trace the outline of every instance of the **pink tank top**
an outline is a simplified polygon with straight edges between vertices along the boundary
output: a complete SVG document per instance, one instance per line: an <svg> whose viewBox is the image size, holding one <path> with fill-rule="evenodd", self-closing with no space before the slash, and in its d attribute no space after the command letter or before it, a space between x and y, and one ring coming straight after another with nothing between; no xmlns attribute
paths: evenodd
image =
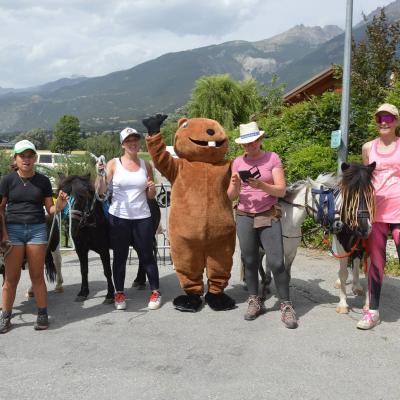
<svg viewBox="0 0 400 400"><path fill-rule="evenodd" d="M390 153L383 154L378 152L379 137L373 141L369 155L369 163L376 162L376 168L374 171L373 182L376 198L376 214L375 221L377 222L394 223L400 223L400 139L397 138L394 150Z"/></svg>

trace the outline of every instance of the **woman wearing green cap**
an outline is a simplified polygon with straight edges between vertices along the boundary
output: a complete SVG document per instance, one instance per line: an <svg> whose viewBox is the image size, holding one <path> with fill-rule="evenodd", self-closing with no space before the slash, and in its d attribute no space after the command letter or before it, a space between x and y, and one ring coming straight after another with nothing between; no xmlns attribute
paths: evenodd
<svg viewBox="0 0 400 400"><path fill-rule="evenodd" d="M47 299L47 290L44 278L44 265L47 246L47 231L43 206L45 206L47 213L51 214L64 208L67 201L67 195L61 191L55 206L52 197L52 190L49 178L35 171L35 164L37 157L36 149L33 143L27 140L23 140L16 143L13 151L15 170L9 174L4 176L0 182L0 195L2 199L0 205L0 215L2 223L3 240L9 240L12 247L5 259L5 279L2 292L2 313L0 319L0 333L5 333L11 328L11 321L12 309L21 272L21 267L25 256L29 265L29 272L38 309L38 314L34 329L43 330L48 328Z"/></svg>

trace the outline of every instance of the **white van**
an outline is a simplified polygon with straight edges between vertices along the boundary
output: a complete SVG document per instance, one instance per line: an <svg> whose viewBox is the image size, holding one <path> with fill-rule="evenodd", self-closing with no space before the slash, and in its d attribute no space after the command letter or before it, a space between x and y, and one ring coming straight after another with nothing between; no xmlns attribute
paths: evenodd
<svg viewBox="0 0 400 400"><path fill-rule="evenodd" d="M53 168L57 166L66 162L67 156L67 155L60 153L52 153L51 151L47 150L38 150L37 153L38 158L37 159L37 164L42 165L49 168Z"/></svg>

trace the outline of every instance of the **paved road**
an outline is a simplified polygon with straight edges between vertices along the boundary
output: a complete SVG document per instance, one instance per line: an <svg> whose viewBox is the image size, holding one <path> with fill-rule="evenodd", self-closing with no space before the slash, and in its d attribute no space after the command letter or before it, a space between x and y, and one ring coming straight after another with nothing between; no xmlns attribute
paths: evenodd
<svg viewBox="0 0 400 400"><path fill-rule="evenodd" d="M338 298L333 283L336 277L336 261L323 254L301 250L293 265L292 295L300 321L297 331L283 328L274 293L266 301L268 312L254 321L243 321L246 295L240 282L237 256L228 293L236 299L239 308L228 312L214 312L206 306L197 314L180 313L172 308L171 300L181 292L171 265L160 265L164 305L159 311L146 310L149 292L127 288L128 306L127 311L117 311L111 306L102 304L106 286L99 259L95 253L90 255L90 298L84 303L73 302L80 283L79 268L75 254L64 257L65 293L54 294L53 285L49 285L49 306L52 328L41 333L33 331L35 303L25 298L24 293L29 284L27 273L23 274L16 298L12 331L0 337L0 367L2 379L0 399L96 399L258 399L383 399L400 399L399 375L400 365L400 280L387 278L384 285L382 308L383 323L372 331L359 331L355 327L361 311L362 299L351 297L349 301L354 310L348 315L337 315L334 308ZM138 263L134 259L127 272L126 287L134 280Z"/></svg>

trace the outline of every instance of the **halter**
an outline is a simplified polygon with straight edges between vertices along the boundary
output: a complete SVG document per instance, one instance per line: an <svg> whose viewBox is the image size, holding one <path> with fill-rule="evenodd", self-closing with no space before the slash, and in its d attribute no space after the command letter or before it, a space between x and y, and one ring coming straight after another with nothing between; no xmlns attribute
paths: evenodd
<svg viewBox="0 0 400 400"><path fill-rule="evenodd" d="M66 207L63 214L65 217L69 216L71 220L77 220L79 228L88 227L96 227L96 222L88 223L87 220L93 213L96 200L96 196L94 195L89 208L89 202L87 199L85 207L83 211L72 208L75 203L75 199L71 194L67 204L69 206Z"/></svg>
<svg viewBox="0 0 400 400"><path fill-rule="evenodd" d="M338 214L335 209L335 192L338 193L338 191L333 188L324 188L321 184L320 189L311 189L312 200L316 205L316 215L314 215L314 220L318 223L327 231L331 233L336 233L342 228L338 226L336 218L336 214ZM318 201L316 195L319 195Z"/></svg>

